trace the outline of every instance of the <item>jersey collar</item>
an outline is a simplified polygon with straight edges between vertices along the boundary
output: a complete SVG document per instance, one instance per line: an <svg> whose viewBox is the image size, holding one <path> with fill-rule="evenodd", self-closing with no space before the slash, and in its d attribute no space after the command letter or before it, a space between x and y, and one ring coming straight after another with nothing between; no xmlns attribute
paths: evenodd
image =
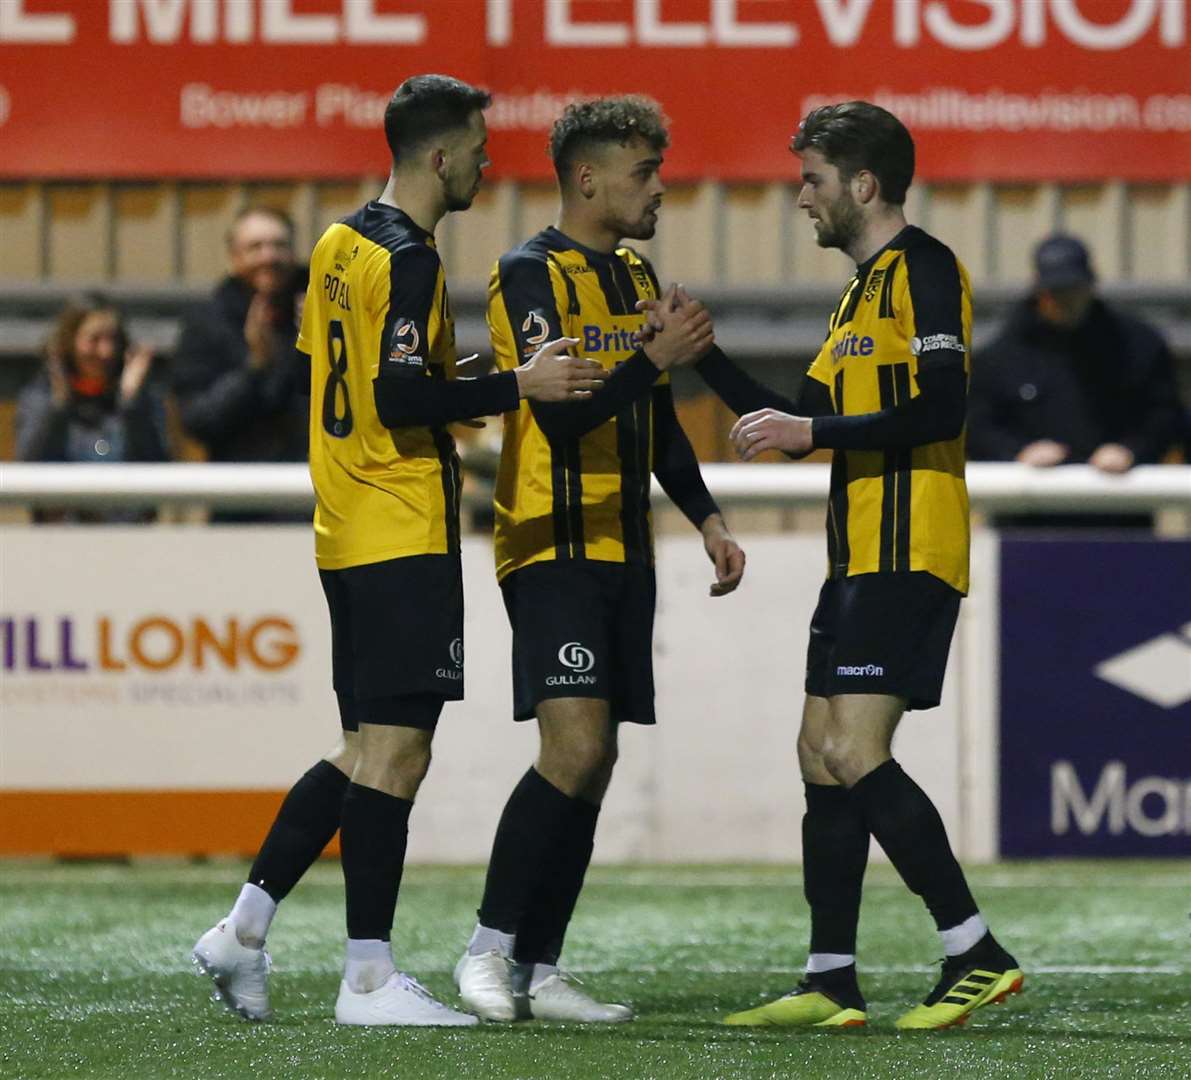
<svg viewBox="0 0 1191 1080"><path fill-rule="evenodd" d="M416 236L423 238L434 244L434 234L424 229L419 225L407 214L399 208L383 203L378 200L371 200L368 204L369 211L397 221Z"/></svg>
<svg viewBox="0 0 1191 1080"><path fill-rule="evenodd" d="M601 252L590 248L576 241L562 232L554 226L548 226L543 232L554 250L574 250L584 255L588 262L597 261L608 262L616 258L615 252Z"/></svg>
<svg viewBox="0 0 1191 1080"><path fill-rule="evenodd" d="M910 238L920 231L917 226L908 224L864 262L857 265L856 274L863 279L887 250L904 250L908 245Z"/></svg>

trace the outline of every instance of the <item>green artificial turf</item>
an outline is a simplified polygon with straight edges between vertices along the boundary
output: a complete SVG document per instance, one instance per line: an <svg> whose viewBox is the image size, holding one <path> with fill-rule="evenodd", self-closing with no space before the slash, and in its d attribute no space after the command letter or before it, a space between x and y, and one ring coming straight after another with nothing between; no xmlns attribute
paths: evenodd
<svg viewBox="0 0 1191 1080"><path fill-rule="evenodd" d="M65 864L0 861L0 1077L63 1077L365 1077L586 1080L590 1078L937 1077L1191 1077L1191 868L1184 862L1072 862L1009 864L972 870L972 886L991 924L1027 972L1026 993L977 1013L966 1028L939 1033L897 1034L892 1021L933 986L940 947L921 905L885 866L870 867L861 926L861 979L869 1004L869 1027L837 1034L725 1028L720 1017L791 989L803 959L808 926L799 870L791 867L601 867L592 869L563 960L596 995L634 1005L639 1019L610 1029L529 1023L460 1030L340 1029L331 1020L343 948L342 883L335 863L319 864L284 905L272 930L274 1022L250 1026L209 1000L209 983L191 974L188 951L198 935L226 912L243 878L243 863ZM449 973L470 932L483 878L479 869L412 867L406 873L393 941L399 964L448 1001L455 1001Z"/></svg>

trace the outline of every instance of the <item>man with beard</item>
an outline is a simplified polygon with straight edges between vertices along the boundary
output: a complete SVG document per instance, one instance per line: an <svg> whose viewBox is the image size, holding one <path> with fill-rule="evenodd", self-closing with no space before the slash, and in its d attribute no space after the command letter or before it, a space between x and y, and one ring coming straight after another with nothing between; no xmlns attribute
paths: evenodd
<svg viewBox="0 0 1191 1080"><path fill-rule="evenodd" d="M238 213L227 233L229 275L218 285L210 299L191 312L184 321L171 377L185 431L204 446L209 460L225 462L305 461L307 452L308 361L293 345L307 280L307 272L295 262L293 224L282 211L256 205ZM259 520L262 515L227 515L226 520Z"/></svg>
<svg viewBox="0 0 1191 1080"><path fill-rule="evenodd" d="M866 1023L866 1007L855 972L856 933L870 836L875 837L911 890L924 899L940 933L945 957L939 982L922 1003L898 1018L901 1029L936 1029L964 1023L973 1010L1021 989L1024 974L987 929L931 800L891 756L892 739L905 710L937 707L961 596L968 590L969 518L964 472L965 401L969 367L971 304L967 273L946 245L906 222L902 206L914 171L914 141L895 116L869 103L855 101L820 108L807 115L791 145L803 162L799 203L813 221L819 246L842 249L857 265L829 321L828 337L808 371L796 401L788 401L752 380L714 349L696 368L739 417L731 438L744 461L773 448L799 458L819 447L834 450L827 525L829 568L810 627L804 706L797 747L808 807L803 821L804 887L811 915L809 956L803 981L785 997L727 1017L727 1024L835 1028Z"/></svg>
<svg viewBox="0 0 1191 1080"><path fill-rule="evenodd" d="M695 360L713 344L712 324L700 304L662 304L656 337L640 348L638 301L660 296L650 263L621 240L652 238L664 190L659 173L668 139L664 118L653 101L629 95L569 105L552 130L550 148L562 199L556 227L549 227L500 259L489 283L488 319L497 363L509 370L550 338L576 337L583 354L597 358L613 373L598 397L579 403L528 404L507 416L495 494L497 570L513 632L514 719L539 721L540 754L509 797L497 829L476 929L455 973L462 999L486 1020L537 1019L608 1023L632 1018L629 1007L598 1002L561 975L557 961L591 855L598 814L616 760L619 723L654 724L652 653L655 583L649 501L651 472L700 533L716 574L711 596L727 595L740 582L745 560L704 485L694 453L677 419L666 369L680 359Z"/></svg>
<svg viewBox="0 0 1191 1080"><path fill-rule="evenodd" d="M477 1018L448 1009L395 967L390 941L413 801L429 765L432 738L445 701L463 697L463 603L459 532L460 465L447 423L516 409L521 398L553 402L588 399L605 377L597 363L563 355L573 340L547 342L515 369L474 380L457 380L454 325L433 232L445 213L469 208L480 186L486 158L485 92L444 75L409 78L397 89L385 113L385 132L394 165L381 197L327 229L315 249L298 347L310 357L310 467L316 495L315 556L331 619L332 670L342 729L340 744L306 773L288 794L230 914L198 940L192 955L232 1009L249 1019L268 1018L266 934L279 904L339 829L345 887L348 942L335 1016L341 1025L473 1025Z"/></svg>

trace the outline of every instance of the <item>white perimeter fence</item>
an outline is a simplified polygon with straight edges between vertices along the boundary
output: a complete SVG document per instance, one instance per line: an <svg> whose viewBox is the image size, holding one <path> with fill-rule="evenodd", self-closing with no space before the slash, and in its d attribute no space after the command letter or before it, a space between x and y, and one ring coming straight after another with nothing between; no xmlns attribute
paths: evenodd
<svg viewBox="0 0 1191 1080"><path fill-rule="evenodd" d="M0 793L284 790L336 738L337 715L329 684L329 641L324 601L313 568L308 526L6 526L0 529L0 696ZM659 724L653 729L626 726L617 774L602 820L596 856L603 860L729 861L799 859L802 797L795 756L808 620L824 571L824 539L818 532L742 535L749 571L736 595L709 599L711 572L697 536L689 531L658 539L659 604L655 640ZM421 861L483 862L503 800L534 754L535 732L510 720L509 634L486 537L465 539L467 698L445 712L411 834L410 857ZM936 800L963 857L989 860L997 854L998 539L979 529L973 543L972 594L963 606L941 707L905 720L896 753ZM309 506L312 494L303 465L0 465L0 504L93 507L202 503L228 508ZM1191 511L1191 466L1142 467L1114 478L1077 466L1040 471L1014 465L972 465L967 476L977 510L1168 511L1185 523ZM822 502L828 487L826 466L707 466L704 475L722 505L808 505Z"/></svg>

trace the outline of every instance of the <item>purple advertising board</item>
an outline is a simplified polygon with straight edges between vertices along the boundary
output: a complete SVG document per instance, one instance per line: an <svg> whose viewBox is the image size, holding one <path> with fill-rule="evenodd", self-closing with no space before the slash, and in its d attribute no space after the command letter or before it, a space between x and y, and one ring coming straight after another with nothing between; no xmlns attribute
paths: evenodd
<svg viewBox="0 0 1191 1080"><path fill-rule="evenodd" d="M1000 852L1006 856L1191 856L1191 541L1154 539L1006 538L1001 542L1000 693Z"/></svg>

